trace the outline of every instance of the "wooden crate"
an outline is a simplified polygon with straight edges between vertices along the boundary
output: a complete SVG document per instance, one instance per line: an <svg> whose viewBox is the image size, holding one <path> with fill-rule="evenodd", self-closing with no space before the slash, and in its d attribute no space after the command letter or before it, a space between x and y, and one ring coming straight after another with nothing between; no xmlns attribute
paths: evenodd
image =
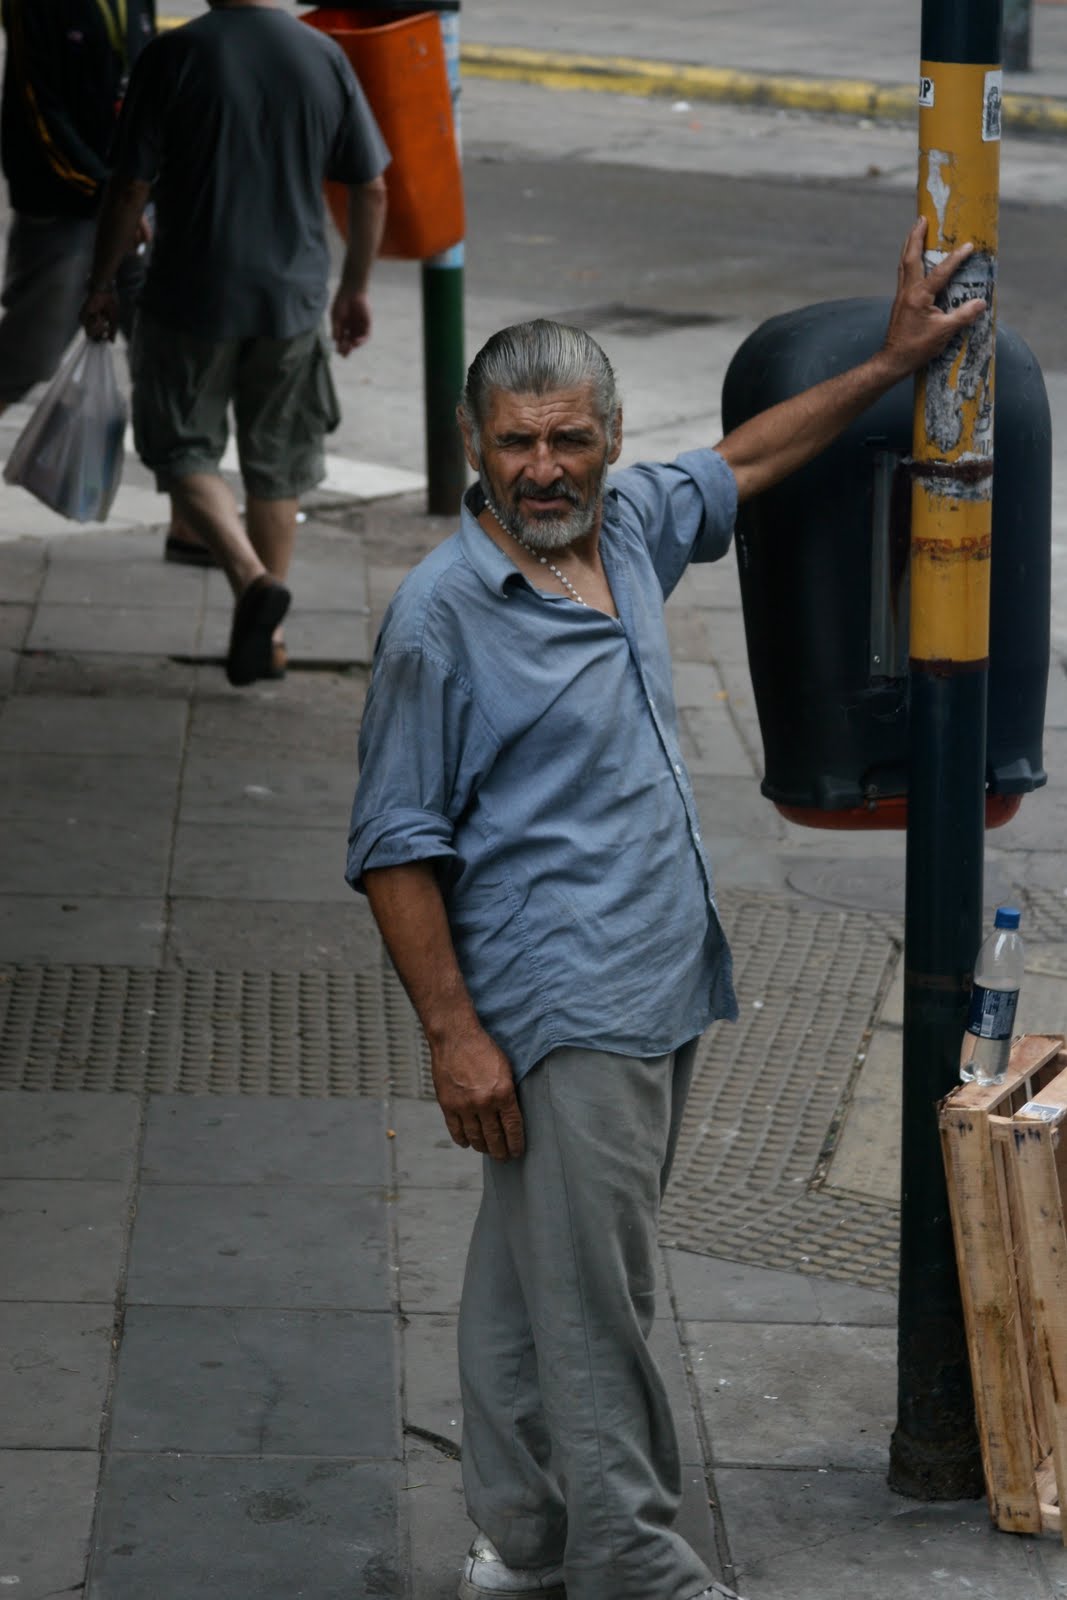
<svg viewBox="0 0 1067 1600"><path fill-rule="evenodd" d="M996 1086L960 1085L940 1106L940 1122L986 1485L993 1518L1001 1529L1023 1533L1057 1532L1067 1544L1067 1519L1060 1514L1067 1497L1067 1141L1061 1140L1061 1125L1067 1122L1067 1055L1062 1037L1033 1036L1015 1040L1005 1081Z"/></svg>

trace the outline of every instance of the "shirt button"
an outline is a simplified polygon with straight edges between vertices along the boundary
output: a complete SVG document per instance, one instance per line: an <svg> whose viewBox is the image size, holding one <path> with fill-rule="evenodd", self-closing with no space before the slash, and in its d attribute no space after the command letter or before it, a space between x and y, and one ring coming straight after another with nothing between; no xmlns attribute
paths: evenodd
<svg viewBox="0 0 1067 1600"><path fill-rule="evenodd" d="M676 774L681 775L682 771L682 768L680 764L674 763L674 770Z"/></svg>
<svg viewBox="0 0 1067 1600"><path fill-rule="evenodd" d="M701 842L701 835L698 829L694 831L694 837L696 842Z"/></svg>

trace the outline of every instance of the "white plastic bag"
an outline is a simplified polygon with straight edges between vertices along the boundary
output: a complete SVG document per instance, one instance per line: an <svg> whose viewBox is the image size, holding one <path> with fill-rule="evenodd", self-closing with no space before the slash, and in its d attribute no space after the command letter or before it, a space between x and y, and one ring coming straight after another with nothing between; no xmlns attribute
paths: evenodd
<svg viewBox="0 0 1067 1600"><path fill-rule="evenodd" d="M6 482L22 486L59 514L80 522L105 520L110 510L122 475L126 406L117 385L110 343L91 341L83 334L77 339L16 442L3 473Z"/></svg>

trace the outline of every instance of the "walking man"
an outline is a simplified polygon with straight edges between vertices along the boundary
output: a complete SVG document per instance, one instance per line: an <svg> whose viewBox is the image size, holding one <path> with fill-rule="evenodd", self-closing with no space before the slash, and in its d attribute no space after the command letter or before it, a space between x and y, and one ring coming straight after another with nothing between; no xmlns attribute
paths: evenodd
<svg viewBox="0 0 1067 1600"><path fill-rule="evenodd" d="M113 337L118 316L114 277L151 194L156 208L156 238L132 345L133 423L138 453L224 568L236 599L226 669L231 684L284 674L285 656L279 627L291 601L285 583L294 544L299 496L324 477L323 439L340 418L320 326L327 303L328 256L323 181L328 177L350 186L349 242L330 317L337 350L345 356L371 334L368 277L384 224L387 150L346 57L336 44L267 0L209 0L210 13L157 39L142 53L130 80L82 318L90 337ZM232 403L247 510L247 534L233 496L219 473Z"/></svg>
<svg viewBox="0 0 1067 1600"><path fill-rule="evenodd" d="M924 278L922 222L909 233L884 346L866 362L748 421L714 447L605 476L620 454L622 417L610 363L587 333L542 321L502 330L473 360L460 413L468 460L480 480L466 495L459 530L419 564L396 594L381 629L363 724L347 878L364 891L429 1040L435 1088L452 1140L488 1157L463 1288L459 1333L465 1495L476 1535L458 1585L461 1600L682 1600L728 1595L673 1525L681 1496L679 1454L664 1386L647 1344L654 1314L656 1228L699 1035L711 1021L736 1015L728 955L678 733L662 605L690 561L715 559L728 550L737 502L762 492L813 457L883 392L928 361L987 308L981 300L944 312L936 301L969 249L957 250Z"/></svg>

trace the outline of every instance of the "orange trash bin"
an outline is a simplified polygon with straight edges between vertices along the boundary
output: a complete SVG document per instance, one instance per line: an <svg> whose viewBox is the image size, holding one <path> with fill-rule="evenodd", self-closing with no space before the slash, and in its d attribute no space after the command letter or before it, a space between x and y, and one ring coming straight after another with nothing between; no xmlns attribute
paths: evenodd
<svg viewBox="0 0 1067 1600"><path fill-rule="evenodd" d="M301 20L331 36L345 52L366 95L393 159L384 174L388 192L388 210L380 255L406 259L427 259L464 240L465 222L461 166L455 138L450 90L439 21L434 11L401 16L392 11L317 8ZM341 235L347 237L347 189L339 183L327 182L326 191L330 210Z"/></svg>

